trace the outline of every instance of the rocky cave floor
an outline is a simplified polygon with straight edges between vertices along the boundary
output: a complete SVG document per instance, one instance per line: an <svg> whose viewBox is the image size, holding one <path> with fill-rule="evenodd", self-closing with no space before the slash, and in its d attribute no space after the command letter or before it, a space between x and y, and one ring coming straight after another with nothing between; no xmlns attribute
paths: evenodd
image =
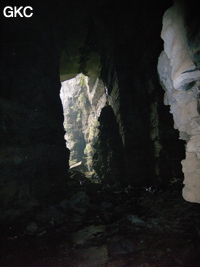
<svg viewBox="0 0 200 267"><path fill-rule="evenodd" d="M70 192L69 197L58 204L46 207L35 207L34 211L24 211L19 220L14 223L1 224L1 234L0 267L59 267L63 266L76 267L168 267L200 267L200 205L183 201L180 188L174 184L165 191L151 188L135 188L116 185L109 186L90 182L74 171L73 178L69 180L68 185Z"/></svg>

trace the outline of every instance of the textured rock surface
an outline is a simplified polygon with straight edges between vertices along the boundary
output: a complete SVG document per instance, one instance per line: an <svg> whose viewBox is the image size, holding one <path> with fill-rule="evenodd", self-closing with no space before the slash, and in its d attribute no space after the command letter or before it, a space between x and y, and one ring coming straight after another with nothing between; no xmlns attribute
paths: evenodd
<svg viewBox="0 0 200 267"><path fill-rule="evenodd" d="M174 127L180 131L180 139L186 140L186 159L182 161L184 175L185 177L184 182L185 186L183 189L183 197L187 200L193 202L200 202L200 123L200 111L198 107L199 103L200 83L200 71L196 67L190 55L190 51L187 44L186 28L184 26L184 14L180 4L175 4L173 7L167 10L163 18L163 27L161 35L164 41L164 50L159 57L158 68L160 78L165 90L165 104L170 106L170 111L173 115L174 121Z"/></svg>
<svg viewBox="0 0 200 267"><path fill-rule="evenodd" d="M123 182L124 172L124 165L123 148L122 139L119 133L119 127L116 120L115 115L111 107L112 106L107 106L102 109L102 111L98 120L100 125L99 126L99 132L98 137L95 143L95 152L93 158L93 166L99 178L103 180L103 182L107 182L113 184L117 182Z"/></svg>
<svg viewBox="0 0 200 267"><path fill-rule="evenodd" d="M162 44L156 36L160 34L161 28L160 20L169 3L159 3L158 12L155 14L151 0L147 3L141 2L136 7L130 3L125 4L119 3L115 6L107 5L107 11L103 18L98 13L93 19L94 23L93 27L95 33L93 38L96 38L99 45L102 62L101 76L106 86L109 96L109 103L114 111L123 143L123 151L125 167L125 174L123 177L124 182L131 183L137 185L142 185L150 183L154 180L155 174L162 179L166 169L168 170L168 175L172 176L172 167L171 160L167 155L176 148L168 142L168 146L161 146L166 140L164 132L165 124L164 120L167 120L167 109L160 112L162 104L160 100L162 97L158 92L160 88L156 71L157 59L162 48ZM158 118L157 125L151 125L157 115ZM135 24L140 25L141 21L143 26L135 28ZM156 152L157 146L161 147L160 152ZM150 133L157 130L157 136ZM175 140L175 135L172 133L171 137ZM165 163L168 164L168 168L164 167ZM181 159L181 154L177 157ZM111 23L110 17L113 18ZM148 13L144 11L148 9Z"/></svg>
<svg viewBox="0 0 200 267"><path fill-rule="evenodd" d="M73 79L63 82L60 95L62 100L63 105L64 117L64 125L66 132L65 137L67 146L70 151L70 167L79 162L83 162L79 168L91 175L94 171L92 164L94 152L94 148L93 148L97 138L99 130L98 127L99 126L98 119L101 113L102 108L106 105L106 96L105 89L102 82L98 77L90 77L92 78L87 77L82 74L79 74ZM93 84L90 80L94 80Z"/></svg>
<svg viewBox="0 0 200 267"><path fill-rule="evenodd" d="M48 207L41 207L30 213L22 213L19 221L1 224L1 235L0 266L18 266L23 267L48 266L75 267L79 266L90 267L120 267L124 266L139 267L172 267L199 267L200 258L199 227L200 220L199 215L199 206L183 200L180 190L176 188L175 184L171 184L171 188L165 191L161 191L144 188L123 187L119 185L107 185L90 183L87 178L77 177L77 179L68 179L70 195L66 195L61 203ZM82 187L79 183L79 179L86 181Z"/></svg>

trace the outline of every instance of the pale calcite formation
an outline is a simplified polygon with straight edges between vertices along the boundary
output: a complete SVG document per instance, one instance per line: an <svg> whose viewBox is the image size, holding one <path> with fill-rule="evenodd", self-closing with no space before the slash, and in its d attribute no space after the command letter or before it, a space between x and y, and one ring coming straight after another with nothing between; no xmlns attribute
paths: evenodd
<svg viewBox="0 0 200 267"><path fill-rule="evenodd" d="M184 177L184 181L183 196L185 200L192 202L200 203L200 118L199 114L200 84L200 71L196 70L194 63L192 62L186 40L186 34L185 32L181 6L176 3L165 12L163 19L163 27L161 36L164 41L164 50L161 54L158 61L158 71L161 83L165 91L165 97L164 102L166 105L170 105L170 111L173 115L174 123L174 127L180 131L180 139L186 140L186 157L182 162Z"/></svg>

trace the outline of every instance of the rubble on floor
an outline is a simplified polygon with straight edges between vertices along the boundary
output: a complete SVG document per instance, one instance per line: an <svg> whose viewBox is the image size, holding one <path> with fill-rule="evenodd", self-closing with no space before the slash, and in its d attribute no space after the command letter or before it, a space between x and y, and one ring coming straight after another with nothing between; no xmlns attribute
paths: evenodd
<svg viewBox="0 0 200 267"><path fill-rule="evenodd" d="M78 174L75 179L70 179L68 183L70 194L57 205L39 208L22 216L16 222L1 223L1 239L0 266L5 267L13 266L18 267L122 267L200 267L200 205L184 201L181 195L181 190L173 186L165 191L157 189L123 187L119 184L111 185L92 183L81 175L81 185Z"/></svg>

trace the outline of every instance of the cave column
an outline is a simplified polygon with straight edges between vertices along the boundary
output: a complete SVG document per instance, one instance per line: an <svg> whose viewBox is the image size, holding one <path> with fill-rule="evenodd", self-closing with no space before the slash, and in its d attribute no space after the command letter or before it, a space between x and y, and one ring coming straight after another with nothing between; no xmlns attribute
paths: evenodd
<svg viewBox="0 0 200 267"><path fill-rule="evenodd" d="M161 36L164 41L164 50L159 57L158 66L158 70L161 82L162 85L165 91L165 98L164 102L166 105L170 105L170 111L173 115L174 123L174 128L178 129L180 134L180 139L186 140L186 157L182 162L184 177L184 181L183 196L185 200L192 202L200 203L200 118L198 104L199 106L200 78L200 71L197 70L191 58L189 49L187 45L186 35L186 31L184 27L183 11L180 5L175 2L174 6L166 11L163 18L163 27Z"/></svg>

